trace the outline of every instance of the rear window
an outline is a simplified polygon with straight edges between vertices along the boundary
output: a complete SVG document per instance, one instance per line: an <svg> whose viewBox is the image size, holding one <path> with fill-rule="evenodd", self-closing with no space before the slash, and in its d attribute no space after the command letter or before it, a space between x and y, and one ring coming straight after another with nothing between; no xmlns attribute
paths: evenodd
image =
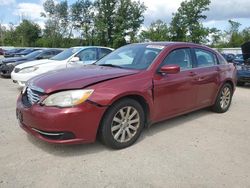
<svg viewBox="0 0 250 188"><path fill-rule="evenodd" d="M201 49L195 49L195 53L197 61L197 67L208 67L213 66L217 64L217 59L215 55L211 52Z"/></svg>

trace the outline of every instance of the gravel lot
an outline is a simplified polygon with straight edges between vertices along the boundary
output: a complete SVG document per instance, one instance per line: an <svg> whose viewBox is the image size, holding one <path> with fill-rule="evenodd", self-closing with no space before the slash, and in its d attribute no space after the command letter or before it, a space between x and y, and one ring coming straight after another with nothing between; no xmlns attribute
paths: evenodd
<svg viewBox="0 0 250 188"><path fill-rule="evenodd" d="M1 118L0 129L0 187L51 187L55 188L60 187L179 187L217 187L250 187L250 86L237 88L230 111L224 114L216 114L205 109L183 116L157 124L144 131L138 142L130 148L117 151L109 149L99 143L87 145L64 146L47 144L28 135L19 127L15 115L15 104L19 89L9 79L0 79L0 114Z"/></svg>

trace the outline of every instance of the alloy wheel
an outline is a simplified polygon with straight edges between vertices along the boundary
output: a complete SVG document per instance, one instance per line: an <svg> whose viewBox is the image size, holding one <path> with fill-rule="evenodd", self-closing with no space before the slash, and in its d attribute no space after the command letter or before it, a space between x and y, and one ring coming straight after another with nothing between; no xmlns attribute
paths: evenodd
<svg viewBox="0 0 250 188"><path fill-rule="evenodd" d="M130 106L126 106L126 107L121 108L115 115L113 118L111 128L111 132L114 139L118 142L122 143L130 141L136 134L138 129L140 126L140 117L139 113L134 107Z"/></svg>
<svg viewBox="0 0 250 188"><path fill-rule="evenodd" d="M231 92L229 87L225 87L222 91L221 93L220 100L220 105L222 109L224 109L228 108L228 107L230 104L231 96Z"/></svg>

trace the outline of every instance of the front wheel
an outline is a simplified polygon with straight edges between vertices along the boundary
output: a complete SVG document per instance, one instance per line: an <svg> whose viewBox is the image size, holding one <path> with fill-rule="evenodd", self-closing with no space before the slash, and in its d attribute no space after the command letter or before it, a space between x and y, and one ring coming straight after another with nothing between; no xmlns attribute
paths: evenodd
<svg viewBox="0 0 250 188"><path fill-rule="evenodd" d="M213 107L212 106L212 110L218 113L222 113L226 112L229 108L231 104L233 92L232 86L230 84L226 83L227 84L224 84L219 93L216 99L216 101Z"/></svg>
<svg viewBox="0 0 250 188"><path fill-rule="evenodd" d="M121 149L129 146L133 144L139 137L141 133L144 126L145 121L144 112L142 107L137 101L132 99L127 98L119 101L112 105L108 110L104 116L103 120L101 124L101 128L100 130L102 141L108 146L115 149Z"/></svg>

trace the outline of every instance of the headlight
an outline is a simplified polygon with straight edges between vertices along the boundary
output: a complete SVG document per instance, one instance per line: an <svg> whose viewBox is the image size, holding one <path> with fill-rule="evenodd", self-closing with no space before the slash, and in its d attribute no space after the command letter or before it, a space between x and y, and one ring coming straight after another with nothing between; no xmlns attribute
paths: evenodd
<svg viewBox="0 0 250 188"><path fill-rule="evenodd" d="M42 103L42 105L49 106L66 107L71 107L79 104L84 102L85 101L90 97L94 90L90 90L74 90L59 92L51 95L46 98Z"/></svg>
<svg viewBox="0 0 250 188"><path fill-rule="evenodd" d="M12 66L16 63L12 62L14 63L8 63L5 65L9 66Z"/></svg>
<svg viewBox="0 0 250 188"><path fill-rule="evenodd" d="M28 68L24 68L19 71L19 73L28 73L36 71L38 68L39 67L26 67Z"/></svg>

